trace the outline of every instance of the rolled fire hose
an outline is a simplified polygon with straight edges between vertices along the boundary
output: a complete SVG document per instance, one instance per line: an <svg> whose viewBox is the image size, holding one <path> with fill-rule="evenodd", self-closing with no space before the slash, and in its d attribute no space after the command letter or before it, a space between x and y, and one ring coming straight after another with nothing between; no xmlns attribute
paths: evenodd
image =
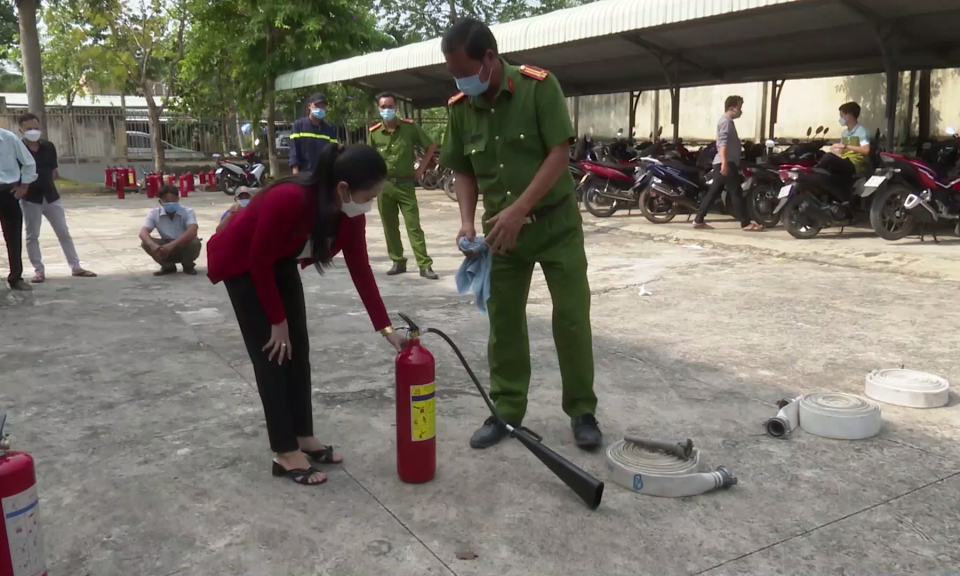
<svg viewBox="0 0 960 576"><path fill-rule="evenodd" d="M700 452L689 439L685 442L669 442L625 436L625 438L610 445L606 451L607 466L612 482L643 495L673 498L698 495L719 488L728 488L738 483L732 472L721 466L716 471L700 472Z"/></svg>
<svg viewBox="0 0 960 576"><path fill-rule="evenodd" d="M777 402L780 409L777 415L764 423L765 429L770 436L780 438L787 436L798 426L806 432L819 436L836 439L853 440L870 438L879 433L882 420L880 408L876 403L858 396L844 393L813 393L800 396L792 400L788 399Z"/></svg>
<svg viewBox="0 0 960 576"><path fill-rule="evenodd" d="M945 406L949 401L949 384L947 380L934 374L907 369L892 369L874 370L865 377L865 392L868 397L883 402L906 407L921 408L933 408Z"/></svg>

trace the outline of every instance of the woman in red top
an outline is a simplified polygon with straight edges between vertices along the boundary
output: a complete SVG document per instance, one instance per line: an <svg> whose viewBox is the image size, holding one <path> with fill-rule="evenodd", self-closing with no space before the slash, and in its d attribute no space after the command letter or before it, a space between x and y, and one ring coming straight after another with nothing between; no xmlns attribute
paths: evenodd
<svg viewBox="0 0 960 576"><path fill-rule="evenodd" d="M399 351L405 339L393 331L369 264L365 236L365 214L383 187L387 171L385 162L376 150L363 144L346 147L331 144L321 154L313 173L279 181L256 195L208 244L208 276L213 283L224 281L255 371L258 388L262 400L271 448L277 454L273 462L273 475L289 477L299 484L320 485L327 477L311 466L306 456L320 463L341 463L342 457L313 437L308 333L303 290L297 265L298 254L303 267L312 263L321 274L341 249L352 279L375 328Z"/></svg>

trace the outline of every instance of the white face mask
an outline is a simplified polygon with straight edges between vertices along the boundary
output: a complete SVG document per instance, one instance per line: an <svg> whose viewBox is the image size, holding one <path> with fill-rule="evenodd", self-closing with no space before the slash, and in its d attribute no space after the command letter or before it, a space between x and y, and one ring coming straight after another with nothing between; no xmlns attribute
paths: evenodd
<svg viewBox="0 0 960 576"><path fill-rule="evenodd" d="M346 216L351 218L359 216L371 211L372 210L373 200L363 203L359 203L353 202L351 194L349 202L342 202L341 210Z"/></svg>
<svg viewBox="0 0 960 576"><path fill-rule="evenodd" d="M42 134L40 130L32 129L24 131L24 136L28 141L35 142L40 140Z"/></svg>

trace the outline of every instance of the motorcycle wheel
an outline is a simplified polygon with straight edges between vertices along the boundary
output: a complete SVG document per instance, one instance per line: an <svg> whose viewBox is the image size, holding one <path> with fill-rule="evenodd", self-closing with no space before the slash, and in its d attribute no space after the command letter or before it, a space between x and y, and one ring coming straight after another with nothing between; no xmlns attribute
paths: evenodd
<svg viewBox="0 0 960 576"><path fill-rule="evenodd" d="M591 214L597 217L604 218L612 216L617 211L616 200L604 196L600 193L605 187L605 181L599 178L591 176L584 184L583 189L583 204Z"/></svg>
<svg viewBox="0 0 960 576"><path fill-rule="evenodd" d="M439 182L439 173L435 170L427 170L423 175L420 183L423 188L427 190L434 190L438 188Z"/></svg>
<svg viewBox="0 0 960 576"><path fill-rule="evenodd" d="M232 196L234 195L237 188L243 184L238 178L231 173L224 172L224 173L219 180L220 189L224 194Z"/></svg>
<svg viewBox="0 0 960 576"><path fill-rule="evenodd" d="M780 191L767 184L758 184L752 188L747 197L747 203L750 215L754 221L766 228L771 228L776 226L780 222L781 214L772 212L778 203L777 196Z"/></svg>
<svg viewBox="0 0 960 576"><path fill-rule="evenodd" d="M457 197L455 191L455 175L449 174L442 179L442 186L446 194L449 199L455 202L457 201Z"/></svg>
<svg viewBox="0 0 960 576"><path fill-rule="evenodd" d="M652 196L652 186L647 186L643 191L639 199L640 208L645 218L651 222L656 224L667 223L673 220L677 214L678 208L677 203L658 197Z"/></svg>
<svg viewBox="0 0 960 576"><path fill-rule="evenodd" d="M890 184L873 198L870 209L870 223L875 232L882 238L889 241L899 240L912 233L916 225L916 219L904 207L904 201L911 192L905 187L898 184Z"/></svg>
<svg viewBox="0 0 960 576"><path fill-rule="evenodd" d="M798 239L810 239L816 236L822 228L822 223L815 219L807 217L803 212L802 209L804 203L812 200L807 194L799 194L791 198L783 208L783 222L784 226L790 235Z"/></svg>

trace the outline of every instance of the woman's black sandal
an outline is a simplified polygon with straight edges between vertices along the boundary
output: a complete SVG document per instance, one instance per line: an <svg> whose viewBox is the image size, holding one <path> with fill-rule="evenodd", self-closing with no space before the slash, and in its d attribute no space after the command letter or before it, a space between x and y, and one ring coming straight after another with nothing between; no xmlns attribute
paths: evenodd
<svg viewBox="0 0 960 576"><path fill-rule="evenodd" d="M319 482L310 482L311 476L319 471L312 467L305 469L296 469L288 470L274 460L272 470L273 477L287 477L296 483L307 486L319 486L327 481L326 477Z"/></svg>
<svg viewBox="0 0 960 576"><path fill-rule="evenodd" d="M324 464L341 464L343 460L339 461L334 460L334 446L327 445L324 449L315 451L300 450L317 463Z"/></svg>

